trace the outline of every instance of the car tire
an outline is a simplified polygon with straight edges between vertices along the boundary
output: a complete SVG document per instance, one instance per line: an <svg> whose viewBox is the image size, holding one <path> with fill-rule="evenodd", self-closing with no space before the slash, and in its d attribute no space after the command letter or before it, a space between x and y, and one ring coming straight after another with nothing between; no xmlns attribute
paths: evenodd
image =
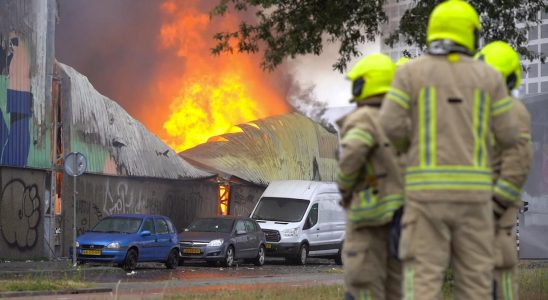
<svg viewBox="0 0 548 300"><path fill-rule="evenodd" d="M253 261L254 265L257 266L263 266L265 262L265 253L266 251L264 246L262 244L259 248L257 256Z"/></svg>
<svg viewBox="0 0 548 300"><path fill-rule="evenodd" d="M306 265L306 263L308 255L308 245L306 244L302 244L296 257L294 258L293 263L297 265Z"/></svg>
<svg viewBox="0 0 548 300"><path fill-rule="evenodd" d="M231 267L234 265L235 257L234 247L232 246L228 246L227 251L226 249L225 257L222 263L224 267Z"/></svg>
<svg viewBox="0 0 548 300"><path fill-rule="evenodd" d="M134 249L130 249L127 253L124 261L122 265L123 269L127 272L130 272L135 270L137 264L138 258L138 254L136 250Z"/></svg>
<svg viewBox="0 0 548 300"><path fill-rule="evenodd" d="M340 248L337 254L334 259L336 264L340 266L344 265L343 264L342 255L342 248Z"/></svg>
<svg viewBox="0 0 548 300"><path fill-rule="evenodd" d="M167 269L176 269L179 263L179 254L177 249L172 249L168 255L167 259L166 260L165 265Z"/></svg>

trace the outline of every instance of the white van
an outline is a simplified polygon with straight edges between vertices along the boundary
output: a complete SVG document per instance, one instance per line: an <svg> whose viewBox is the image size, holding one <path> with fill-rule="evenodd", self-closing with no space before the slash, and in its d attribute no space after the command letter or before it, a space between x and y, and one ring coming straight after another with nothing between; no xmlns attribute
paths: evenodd
<svg viewBox="0 0 548 300"><path fill-rule="evenodd" d="M290 180L271 182L257 203L250 217L256 220L266 235L266 254L270 256L284 257L292 263L304 265L308 256L334 258L337 264L342 264L341 255L342 246L345 234L345 212L339 204L341 197L335 183L327 182Z"/></svg>

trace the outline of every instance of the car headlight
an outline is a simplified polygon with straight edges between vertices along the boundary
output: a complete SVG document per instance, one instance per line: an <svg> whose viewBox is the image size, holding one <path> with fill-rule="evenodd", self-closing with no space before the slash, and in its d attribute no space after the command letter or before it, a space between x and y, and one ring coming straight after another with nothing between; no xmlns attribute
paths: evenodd
<svg viewBox="0 0 548 300"><path fill-rule="evenodd" d="M222 239L216 239L211 241L210 241L207 246L213 247L217 247L222 245L224 242L224 240Z"/></svg>
<svg viewBox="0 0 548 300"><path fill-rule="evenodd" d="M109 243L106 247L106 248L113 249L119 249L120 247L120 243L118 242L111 242L113 243Z"/></svg>
<svg viewBox="0 0 548 300"><path fill-rule="evenodd" d="M80 247L80 245L78 241L75 242L75 246L76 248Z"/></svg>
<svg viewBox="0 0 548 300"><path fill-rule="evenodd" d="M299 228L297 226L296 228L286 229L282 231L282 235L286 237L289 237L298 236L299 232Z"/></svg>

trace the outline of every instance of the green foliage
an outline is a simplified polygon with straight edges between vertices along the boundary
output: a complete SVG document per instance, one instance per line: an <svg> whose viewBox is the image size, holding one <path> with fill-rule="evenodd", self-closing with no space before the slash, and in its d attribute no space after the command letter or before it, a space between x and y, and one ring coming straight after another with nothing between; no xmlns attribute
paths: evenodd
<svg viewBox="0 0 548 300"><path fill-rule="evenodd" d="M341 72L345 70L350 59L361 55L358 47L368 41L373 41L380 32L380 26L387 21L387 16L383 9L386 0L219 0L219 4L215 6L211 12L211 17L222 16L231 10L248 15L235 31L219 32L213 36L217 43L211 52L215 54L227 52L257 53L261 50L264 54L261 66L268 71L278 66L285 58L308 54L321 55L325 43L339 43L339 56L332 67ZM530 60L539 59L544 63L545 55L538 53L531 53L527 48L527 31L529 27L540 22L541 13L547 8L543 0L469 0L481 14L483 28L482 37L485 43L496 40L502 40L510 42L522 56ZM406 11L397 30L390 34L384 42L390 46L399 41L422 48L425 46L427 21L432 8L442 0L416 0L413 8Z"/></svg>

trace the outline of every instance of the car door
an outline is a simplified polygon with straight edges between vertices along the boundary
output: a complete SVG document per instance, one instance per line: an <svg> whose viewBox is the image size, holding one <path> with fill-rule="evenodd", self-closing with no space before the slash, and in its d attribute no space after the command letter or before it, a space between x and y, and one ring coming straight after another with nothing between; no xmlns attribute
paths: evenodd
<svg viewBox="0 0 548 300"><path fill-rule="evenodd" d="M303 228L303 234L304 238L308 240L310 246L310 250L318 246L320 239L320 227L318 223L319 213L319 203L315 202L311 207L306 217L305 222Z"/></svg>
<svg viewBox="0 0 548 300"><path fill-rule="evenodd" d="M139 243L141 247L140 248L139 260L150 260L155 250L157 241L156 233L155 228L154 221L152 217L147 217L144 221L141 231L141 233L145 231L149 231L150 235L145 236L141 235L140 239L141 239Z"/></svg>
<svg viewBox="0 0 548 300"><path fill-rule="evenodd" d="M258 236L256 230L254 223L250 220L244 220L245 225L246 229L247 242L246 245L247 250L246 251L246 257L252 258L256 256L258 249L260 241Z"/></svg>
<svg viewBox="0 0 548 300"><path fill-rule="evenodd" d="M153 260L162 260L166 258L168 254L171 249L171 236L167 222L164 218L159 217L155 217L155 223L157 238L157 250L154 254Z"/></svg>
<svg viewBox="0 0 548 300"><path fill-rule="evenodd" d="M247 257L247 251L248 246L247 244L248 240L247 236L246 227L244 221L245 220L237 220L235 226L235 230L234 234L235 238L235 246L236 256L240 258L243 257Z"/></svg>

